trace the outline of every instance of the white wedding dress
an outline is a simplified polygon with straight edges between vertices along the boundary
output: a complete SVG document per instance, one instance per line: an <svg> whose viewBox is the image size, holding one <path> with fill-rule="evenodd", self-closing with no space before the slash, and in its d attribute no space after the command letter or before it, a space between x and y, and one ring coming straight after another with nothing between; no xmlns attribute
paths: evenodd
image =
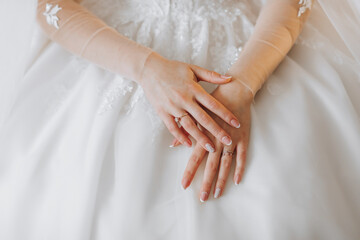
<svg viewBox="0 0 360 240"><path fill-rule="evenodd" d="M19 86L19 93L0 131L0 238L5 240L160 239L196 240L201 239L291 240L300 239L360 239L360 111L360 61L353 56L319 4L315 3L302 33L290 53L258 92L251 109L252 117L251 134L245 175L240 185L235 186L229 178L224 195L201 204L198 198L205 160L197 173L192 185L185 192L180 185L183 172L192 150L183 146L173 149L168 147L173 139L146 99L140 85L72 55L54 42L43 45L44 36L39 33L33 40L33 57ZM124 35L153 49L165 57L195 64L224 74L236 59L253 30L261 5L261 1L209 0L186 0L182 1L156 0L85 0L82 4ZM209 92L216 86L202 84Z"/></svg>

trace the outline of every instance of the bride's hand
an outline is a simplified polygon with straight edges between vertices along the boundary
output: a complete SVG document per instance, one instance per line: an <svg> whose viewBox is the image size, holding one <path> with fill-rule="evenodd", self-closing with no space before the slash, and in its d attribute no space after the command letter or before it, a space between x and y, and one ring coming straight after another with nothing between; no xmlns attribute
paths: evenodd
<svg viewBox="0 0 360 240"><path fill-rule="evenodd" d="M233 156L235 156L236 162L235 172L233 178L234 183L238 185L242 178L244 170L249 139L251 118L250 113L250 108L253 98L252 93L243 85L234 78L232 82L228 84L219 86L212 94L217 100L221 102L239 118L241 127L237 129L229 127L221 121L218 117L211 114L215 121L219 123L223 128L229 132L233 140L232 144L228 146L223 144L219 141L215 141L216 151L208 154L202 184L199 195L200 201L205 201L208 199L214 179L217 176L214 193L214 197L216 198L222 195L231 168ZM199 144L196 145L186 167L181 184L185 190L190 185L197 170L204 157L206 152L201 148ZM210 134L205 129L205 133L211 138Z"/></svg>
<svg viewBox="0 0 360 240"><path fill-rule="evenodd" d="M227 144L231 143L231 136L222 128L235 129L239 126L239 122L235 115L226 108L217 100L205 91L198 82L200 80L218 84L227 83L231 81L231 77L222 76L215 72L204 69L198 66L184 63L179 61L169 60L154 52L149 57L147 61L141 78L139 82L143 88L146 96L149 101L153 106L173 136L186 146L191 147L192 143L190 139L178 126L174 117L180 117L179 123L196 140L198 145L210 152L214 151L215 146L209 137L214 136L220 142ZM203 108L203 107L208 109L212 113L220 117L225 123L218 118L217 123ZM205 135L197 126L193 120L193 117L203 128L207 129L209 134ZM218 125L223 124L223 128Z"/></svg>

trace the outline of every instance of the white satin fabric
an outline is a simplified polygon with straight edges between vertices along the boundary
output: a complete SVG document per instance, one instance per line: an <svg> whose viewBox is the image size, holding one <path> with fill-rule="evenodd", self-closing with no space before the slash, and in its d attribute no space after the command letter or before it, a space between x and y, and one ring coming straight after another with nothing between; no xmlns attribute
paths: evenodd
<svg viewBox="0 0 360 240"><path fill-rule="evenodd" d="M145 98L142 90L137 84L73 56L54 43L44 44L44 36L35 33L33 40L32 60L18 86L18 94L1 128L0 139L0 239L22 240L55 239L184 239L188 240L207 239L360 239L360 193L358 189L360 182L360 73L358 49L346 36L351 30L337 29L342 26L336 13L330 11L337 3L329 1L329 7L321 1L314 5L310 18L293 49L258 93L252 109L252 125L246 172L241 184L237 187L229 180L223 196L216 200L212 197L205 203L199 202L198 195L204 168L202 164L190 188L182 190L179 181L192 150L185 147L169 148L172 138ZM231 19L202 15L196 20L188 17L191 12L176 12L185 9L213 8L207 1L185 0L177 3L198 3L197 7L165 8L163 3L176 4L176 1L141 1L143 9L164 12L164 16L156 14L142 19L137 7L126 0L85 0L83 4L121 32L167 57L190 62L208 68L225 72L236 56L230 52L220 53L220 49L226 46L240 50L253 29L260 5L254 1L214 1L213 9L224 16L228 7L237 14ZM342 21L354 23L360 16L355 15ZM180 16L181 25L174 21L173 16ZM354 24L354 37L360 28ZM135 16L140 21L125 21ZM206 85L209 92L215 87ZM173 33L181 34L175 39ZM15 78L7 77L10 82Z"/></svg>

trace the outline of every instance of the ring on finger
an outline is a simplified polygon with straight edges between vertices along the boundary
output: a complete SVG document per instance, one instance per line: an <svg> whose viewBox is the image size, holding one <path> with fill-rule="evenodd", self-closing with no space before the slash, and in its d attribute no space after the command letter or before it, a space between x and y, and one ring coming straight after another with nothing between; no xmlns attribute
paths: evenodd
<svg viewBox="0 0 360 240"><path fill-rule="evenodd" d="M187 112L182 115L178 117L176 117L174 118L175 122L180 123L181 119L184 117L189 115L189 113Z"/></svg>
<svg viewBox="0 0 360 240"><path fill-rule="evenodd" d="M232 156L233 155L235 151L223 150L222 155L223 156Z"/></svg>

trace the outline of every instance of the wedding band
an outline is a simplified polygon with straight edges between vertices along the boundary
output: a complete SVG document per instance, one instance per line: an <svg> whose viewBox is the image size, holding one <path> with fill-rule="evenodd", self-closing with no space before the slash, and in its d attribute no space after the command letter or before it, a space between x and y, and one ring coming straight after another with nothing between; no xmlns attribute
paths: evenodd
<svg viewBox="0 0 360 240"><path fill-rule="evenodd" d="M234 151L230 151L226 150L228 151L223 151L222 155L224 156L227 155L231 155L229 156L233 155Z"/></svg>
<svg viewBox="0 0 360 240"><path fill-rule="evenodd" d="M183 115L179 117L175 117L175 122L180 122L181 118L182 118L190 114L188 113L187 113L183 114Z"/></svg>

